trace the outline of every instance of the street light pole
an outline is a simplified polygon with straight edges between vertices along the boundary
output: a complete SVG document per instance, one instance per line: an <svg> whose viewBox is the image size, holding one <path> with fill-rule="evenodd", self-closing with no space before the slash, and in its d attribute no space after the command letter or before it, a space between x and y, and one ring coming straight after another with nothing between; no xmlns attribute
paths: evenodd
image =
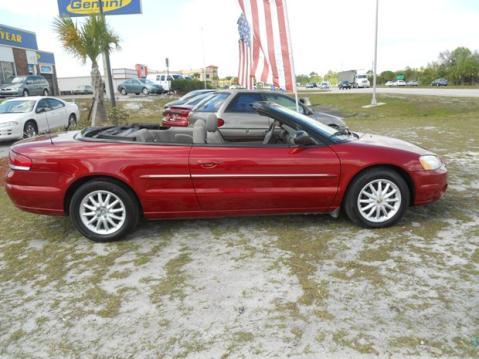
<svg viewBox="0 0 479 359"><path fill-rule="evenodd" d="M107 78L111 103L112 107L116 107L116 101L114 92L113 85L111 70L111 65L110 61L109 50L105 50L104 53L106 69L105 70ZM102 0L98 0L100 14L102 18L105 23L105 28L106 26L106 22L103 10L103 4Z"/></svg>
<svg viewBox="0 0 479 359"><path fill-rule="evenodd" d="M376 106L377 104L376 94L377 72L377 54L378 32L378 14L379 0L376 0L376 4L375 23L375 36L374 53L373 74L373 92L371 104L372 106Z"/></svg>

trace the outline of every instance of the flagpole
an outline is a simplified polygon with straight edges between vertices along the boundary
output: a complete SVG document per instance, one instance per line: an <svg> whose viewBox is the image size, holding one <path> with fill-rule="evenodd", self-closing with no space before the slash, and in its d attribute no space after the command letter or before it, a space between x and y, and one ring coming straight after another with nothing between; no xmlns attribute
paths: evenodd
<svg viewBox="0 0 479 359"><path fill-rule="evenodd" d="M287 0L282 0L284 1L284 5L286 17L286 23L288 36L289 40L288 42L289 52L291 56L291 64L293 75L293 91L295 96L296 106L296 111L299 112L299 100L298 96L296 80L296 76L294 62L294 58L292 48L292 41L289 23L289 13L287 9Z"/></svg>
<svg viewBox="0 0 479 359"><path fill-rule="evenodd" d="M373 93L371 103L372 107L377 105L376 93L377 79L377 55L378 33L378 14L379 0L376 0L376 4L375 23L375 35L374 54L373 75Z"/></svg>

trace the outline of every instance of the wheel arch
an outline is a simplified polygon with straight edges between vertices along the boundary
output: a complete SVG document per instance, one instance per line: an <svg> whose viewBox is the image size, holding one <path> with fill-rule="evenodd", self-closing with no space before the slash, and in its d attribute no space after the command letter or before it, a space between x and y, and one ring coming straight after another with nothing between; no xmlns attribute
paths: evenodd
<svg viewBox="0 0 479 359"><path fill-rule="evenodd" d="M414 183L411 177L407 172L407 171L400 167L395 165L387 164L376 164L363 168L354 175L350 180L344 193L341 203L342 207L344 204L344 202L351 187L352 183L362 174L368 171L375 169L382 169L391 170L399 174L405 181L408 187L410 196L410 200L409 207L414 203L415 199Z"/></svg>
<svg viewBox="0 0 479 359"><path fill-rule="evenodd" d="M69 215L69 209L71 200L75 192L83 185L89 182L96 180L102 180L111 182L116 184L122 187L130 193L132 194L136 201L141 215L143 215L143 208L140 200L138 195L129 184L122 180L115 177L110 176L106 175L93 175L84 177L78 179L72 183L70 185L66 191L64 197L64 211L65 215Z"/></svg>

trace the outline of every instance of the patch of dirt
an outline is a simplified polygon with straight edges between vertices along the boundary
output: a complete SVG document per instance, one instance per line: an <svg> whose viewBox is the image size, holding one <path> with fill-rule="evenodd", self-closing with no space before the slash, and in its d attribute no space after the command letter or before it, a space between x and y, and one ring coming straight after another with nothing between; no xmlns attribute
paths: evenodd
<svg viewBox="0 0 479 359"><path fill-rule="evenodd" d="M0 158L0 186L3 186L5 179L6 173L8 169L8 159L4 158Z"/></svg>

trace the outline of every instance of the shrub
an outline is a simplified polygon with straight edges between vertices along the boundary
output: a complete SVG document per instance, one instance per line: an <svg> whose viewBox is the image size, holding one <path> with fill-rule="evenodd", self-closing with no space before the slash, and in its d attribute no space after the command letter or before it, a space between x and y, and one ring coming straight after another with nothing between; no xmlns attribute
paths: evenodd
<svg viewBox="0 0 479 359"><path fill-rule="evenodd" d="M195 80L178 79L171 82L171 90L175 91L180 94L184 94L194 90L204 89L204 83L203 81ZM211 88L210 84L207 83L207 88Z"/></svg>

